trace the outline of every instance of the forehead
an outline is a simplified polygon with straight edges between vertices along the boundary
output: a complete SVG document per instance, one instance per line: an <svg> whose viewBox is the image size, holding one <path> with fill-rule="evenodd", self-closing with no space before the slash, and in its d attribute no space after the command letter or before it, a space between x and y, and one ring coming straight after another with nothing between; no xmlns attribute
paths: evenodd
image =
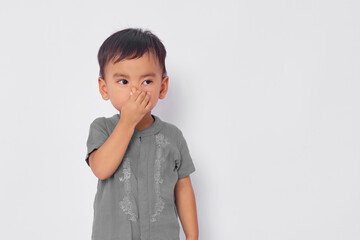
<svg viewBox="0 0 360 240"><path fill-rule="evenodd" d="M144 72L148 72L150 71L155 72L160 75L161 75L161 68L156 56L152 53L148 53L146 52L140 58L128 59L130 58L123 59L120 61L116 63L114 63L118 58L120 56L116 56L115 58L108 62L107 66L105 67L105 71L109 74L117 73L132 74L141 74Z"/></svg>

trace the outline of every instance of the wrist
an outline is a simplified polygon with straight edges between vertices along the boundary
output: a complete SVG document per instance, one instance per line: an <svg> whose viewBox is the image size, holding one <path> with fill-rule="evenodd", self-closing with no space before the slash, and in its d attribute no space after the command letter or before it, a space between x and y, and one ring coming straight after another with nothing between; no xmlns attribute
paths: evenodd
<svg viewBox="0 0 360 240"><path fill-rule="evenodd" d="M130 136L132 136L135 130L135 127L136 125L120 119L118 123L115 127L114 131L115 131L122 134L130 134Z"/></svg>
<svg viewBox="0 0 360 240"><path fill-rule="evenodd" d="M120 119L117 125L120 125L127 129L131 129L134 130L136 126L136 124L129 122L124 119L120 118Z"/></svg>

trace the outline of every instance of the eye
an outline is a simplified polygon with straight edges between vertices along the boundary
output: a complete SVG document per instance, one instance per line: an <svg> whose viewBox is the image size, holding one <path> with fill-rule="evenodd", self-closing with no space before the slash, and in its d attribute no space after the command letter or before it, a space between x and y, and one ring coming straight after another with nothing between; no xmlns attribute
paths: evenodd
<svg viewBox="0 0 360 240"><path fill-rule="evenodd" d="M123 79L120 80L116 82L119 82L124 81L129 82L127 80Z"/></svg>
<svg viewBox="0 0 360 240"><path fill-rule="evenodd" d="M149 81L150 83L149 84L145 84L148 85L153 81L151 80L145 80L144 82Z"/></svg>

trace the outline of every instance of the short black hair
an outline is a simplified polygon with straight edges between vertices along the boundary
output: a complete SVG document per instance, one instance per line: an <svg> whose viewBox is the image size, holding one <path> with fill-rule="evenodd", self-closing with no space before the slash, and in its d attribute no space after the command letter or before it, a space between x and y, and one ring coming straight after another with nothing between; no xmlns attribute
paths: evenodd
<svg viewBox="0 0 360 240"><path fill-rule="evenodd" d="M116 32L109 36L103 43L100 48L98 52L98 60L100 69L99 73L99 77L105 78L104 74L104 70L105 66L109 61L118 56L120 57L113 63L117 63L123 59L129 59L140 58L145 52L152 53L156 56L162 70L162 77L166 77L167 73L165 65L166 50L160 39L154 34L149 30L144 30L140 28L127 28Z"/></svg>

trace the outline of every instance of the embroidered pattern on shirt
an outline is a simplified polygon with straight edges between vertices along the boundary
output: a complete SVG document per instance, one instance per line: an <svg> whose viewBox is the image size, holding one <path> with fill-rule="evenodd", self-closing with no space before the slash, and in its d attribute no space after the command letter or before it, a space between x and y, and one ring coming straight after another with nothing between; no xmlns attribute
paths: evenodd
<svg viewBox="0 0 360 240"><path fill-rule="evenodd" d="M155 188L156 200L154 212L151 217L150 221L153 222L157 221L156 216L160 215L163 209L165 204L163 199L161 198L160 193L160 184L164 183L163 182L163 178L162 180L160 172L161 168L161 163L165 161L165 158L161 155L163 155L163 148L168 144L169 144L168 140L165 138L163 134L159 133L160 134L155 135L156 141L156 157L154 165L154 178Z"/></svg>
<svg viewBox="0 0 360 240"><path fill-rule="evenodd" d="M124 182L124 185L125 195L122 201L119 202L119 204L124 213L129 215L129 220L133 221L137 221L137 215L133 210L132 202L130 200L131 187L130 178L131 174L130 161L127 157L123 159L123 176L119 178L120 182Z"/></svg>

